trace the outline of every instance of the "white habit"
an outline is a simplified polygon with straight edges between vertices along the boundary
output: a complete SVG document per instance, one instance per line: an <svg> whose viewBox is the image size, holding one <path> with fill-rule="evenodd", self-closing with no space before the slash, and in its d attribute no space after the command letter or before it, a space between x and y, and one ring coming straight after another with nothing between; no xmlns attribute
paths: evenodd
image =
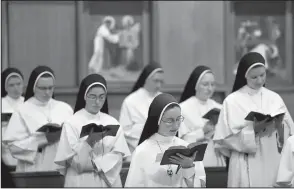
<svg viewBox="0 0 294 189"><path fill-rule="evenodd" d="M282 186L294 187L294 135L290 137L289 137L283 149L281 154L281 158L277 176L277 184L282 183L281 187Z"/></svg>
<svg viewBox="0 0 294 189"><path fill-rule="evenodd" d="M209 121L206 119L202 118L207 112L214 108L221 109L221 105L212 99L208 99L206 102L199 100L196 96L192 96L180 104L182 113L184 117L184 122L179 129L179 137L188 142L188 143L192 143L201 140L205 138L208 144L203 161L205 167L225 167L225 160L223 156L219 152L215 150L213 141L211 137L207 138L204 134L203 129L204 125Z"/></svg>
<svg viewBox="0 0 294 189"><path fill-rule="evenodd" d="M94 171L93 163L97 167L97 171L103 171L107 179L113 187L122 187L120 176L120 172L122 168L122 158L131 155L124 137L123 131L120 127L116 136L107 136L95 144L93 148L86 142L87 137L79 138L83 126L92 123L101 124L105 126L108 125L119 124L117 120L110 115L100 112L95 115L88 112L84 109L81 109L74 114L64 125L64 129L63 129L60 142L55 159L55 163L61 166L59 170L61 174L65 175L65 183L64 187L108 187L102 178Z"/></svg>
<svg viewBox="0 0 294 189"><path fill-rule="evenodd" d="M17 109L19 105L23 104L24 100L24 97L20 96L18 99L15 100L7 95L1 100L2 112L3 113L12 113ZM2 156L3 160L7 165L12 166L16 166L17 162L18 161L14 158L12 156L9 150L8 146L3 143L2 144ZM2 136L1 136L2 138L7 128L8 122L2 122Z"/></svg>
<svg viewBox="0 0 294 189"><path fill-rule="evenodd" d="M15 112L12 116L9 123L3 139L8 145L12 154L12 156L18 160L16 168L17 173L18 172L52 171L57 169L53 161L55 155L58 142L48 145L48 142L44 133L36 132L40 127L50 122L55 123L60 125L68 118L73 114L72 108L67 104L63 102L54 99L50 99L48 103L43 103L38 100L34 97L32 97L24 102ZM37 149L43 147L44 147L41 152Z"/></svg>
<svg viewBox="0 0 294 189"><path fill-rule="evenodd" d="M253 90L246 85L235 92L230 94L224 101L214 136L215 146L218 149L226 156L231 158L230 159L228 181L228 187L270 187L274 186L276 179L276 175L280 159L280 155L277 147L281 145L278 141L277 131L275 130L273 134L269 136L268 134L261 137L260 135L255 135L253 128L253 122L244 119L250 111L256 111L261 113L274 115L285 112L286 114L283 121L285 133L285 141L289 136L289 132L294 133L294 123L281 97L276 93L264 87L258 90Z"/></svg>
<svg viewBox="0 0 294 189"><path fill-rule="evenodd" d="M187 146L189 144L181 139L177 137L165 137L156 133L155 134L138 146L134 152L125 185L125 187L189 187L201 187L201 182L206 183L206 176L204 168L202 161L200 162L194 162L195 165L196 166L188 169L181 168L177 174L176 174L177 165L171 165L173 173L172 177L166 174L169 167L169 165L165 165L161 166L160 163L161 159L159 157L157 160L157 155L161 154L170 147L177 145ZM159 148L158 143L160 146Z"/></svg>
<svg viewBox="0 0 294 189"><path fill-rule="evenodd" d="M133 152L138 144L140 137L144 127L145 122L148 116L148 113L149 107L153 100L159 93L154 96L150 96L150 94L145 88L141 87L141 88L127 96L123 102L121 110L120 117L119 121L122 126L124 130L126 140L130 149L131 153Z"/></svg>

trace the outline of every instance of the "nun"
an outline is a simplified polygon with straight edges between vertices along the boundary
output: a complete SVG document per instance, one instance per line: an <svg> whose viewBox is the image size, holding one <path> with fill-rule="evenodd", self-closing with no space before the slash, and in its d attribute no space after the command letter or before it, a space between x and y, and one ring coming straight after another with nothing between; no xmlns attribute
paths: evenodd
<svg viewBox="0 0 294 189"><path fill-rule="evenodd" d="M211 98L215 90L215 78L213 73L211 69L206 66L200 65L194 69L189 78L185 86L184 90L180 99L180 103L182 114L185 118L184 122L179 130L179 137L188 142L191 143L204 140L208 144L203 161L205 167L221 167L225 166L225 159L219 152L214 149L214 145L212 139L214 133L214 129L215 125L212 121L202 118L206 113L215 108L221 109L221 104L212 99Z"/></svg>
<svg viewBox="0 0 294 189"><path fill-rule="evenodd" d="M277 180L276 182L278 187L294 187L294 136L290 136L292 137L289 137L283 149L281 154L281 158L277 175Z"/></svg>
<svg viewBox="0 0 294 189"><path fill-rule="evenodd" d="M58 143L60 132L49 133L37 132L38 129L48 123L62 126L62 123L73 114L72 108L67 104L52 98L55 84L55 77L53 72L48 66L38 66L31 73L25 95L25 102L13 113L4 136L3 141L8 145L13 157L17 160L16 172L26 172L49 171L53 171L57 169L53 161Z"/></svg>
<svg viewBox="0 0 294 189"><path fill-rule="evenodd" d="M93 123L104 126L111 125L119 125L119 122L113 117L108 114L107 93L107 89L106 80L100 75L96 74L92 74L84 78L80 86L75 106L74 113L64 124L59 145L54 162L60 166L59 172L65 176L65 180L64 187L122 187L120 176L120 172L122 168L122 162L123 158L129 156L130 152L127 145L122 128L120 126L115 136L106 135L102 138L100 133L94 133L80 138L82 127L88 124Z"/></svg>
<svg viewBox="0 0 294 189"><path fill-rule="evenodd" d="M14 68L7 68L2 72L1 79L1 93L2 101L1 99L2 105L2 114L12 114L19 105L23 104L24 100L24 97L22 96L24 83L24 79L22 74L18 69ZM16 166L17 160L13 158L9 150L8 146L3 143L2 144L2 156L3 160L7 166ZM6 120L2 118L1 125L2 123L2 133L5 133L9 120Z"/></svg>
<svg viewBox="0 0 294 189"><path fill-rule="evenodd" d="M283 140L294 134L294 124L292 119L282 98L275 92L265 88L266 75L265 60L259 53L251 52L242 57L238 66L236 77L233 87L232 93L225 98L213 139L215 143L215 148L219 150L223 155L230 158L229 162L228 179L228 187L274 187L280 159L279 149L283 146ZM267 120L259 121L246 121L245 118L251 111L259 112L265 114L276 115L280 113L285 113L285 116L280 120L283 124L268 124Z"/></svg>
<svg viewBox="0 0 294 189"><path fill-rule="evenodd" d="M196 153L190 157L186 157L180 154L176 156L171 157L170 161L181 166L181 167L177 173L177 165L172 164L166 165L160 165L163 154L169 147L176 146L186 146L189 144L176 136L181 123L185 119L181 114L181 109L177 101L172 95L163 93L157 96L153 101L150 106L147 119L141 136L140 138L138 147L134 151L131 163L127 177L125 187L205 187L206 175L202 161L197 162L193 162Z"/></svg>
<svg viewBox="0 0 294 189"><path fill-rule="evenodd" d="M147 118L148 112L149 107L152 101L157 95L161 93L160 91L163 83L163 70L161 66L157 63L151 63L144 68L142 72L134 86L131 92L124 100L122 104L119 121L123 128L128 145L131 152L132 153L135 149L137 145L143 129L143 127ZM126 161L130 162L130 156Z"/></svg>

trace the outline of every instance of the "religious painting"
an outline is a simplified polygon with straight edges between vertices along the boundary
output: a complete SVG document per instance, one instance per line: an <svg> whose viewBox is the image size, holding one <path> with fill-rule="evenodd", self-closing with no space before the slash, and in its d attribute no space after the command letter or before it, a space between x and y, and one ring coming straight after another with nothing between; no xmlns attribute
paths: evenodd
<svg viewBox="0 0 294 189"><path fill-rule="evenodd" d="M142 2L120 2L111 1L107 2L97 1L90 2L91 30L90 41L91 39L92 52L90 55L88 65L88 73L98 73L104 76L107 81L131 82L136 80L144 66L143 55L144 51L142 43L143 43L143 13ZM137 10L130 8L134 6Z"/></svg>
<svg viewBox="0 0 294 189"><path fill-rule="evenodd" d="M233 73L236 74L238 63L243 55L249 52L257 52L261 54L265 59L265 63L267 72L267 83L270 83L272 85L278 85L287 83L288 79L287 71L286 44L286 21L285 10L280 10L285 7L278 6L275 10L281 12L265 12L266 10L273 9L272 7L267 7L259 2L259 7L254 3L251 4L251 10L252 7L263 8L265 11L255 12L245 12L249 9L250 4L248 3L242 8L246 10L240 10L242 7L240 4L239 11L235 10L236 15L235 18L235 49L236 55L235 66L233 69Z"/></svg>

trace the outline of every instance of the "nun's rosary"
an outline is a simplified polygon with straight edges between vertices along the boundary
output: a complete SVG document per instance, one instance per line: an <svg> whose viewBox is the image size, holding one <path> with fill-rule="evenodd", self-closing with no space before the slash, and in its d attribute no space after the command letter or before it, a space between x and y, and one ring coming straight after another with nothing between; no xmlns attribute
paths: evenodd
<svg viewBox="0 0 294 189"><path fill-rule="evenodd" d="M167 170L167 175L171 177L173 176L173 172L170 164L169 166L168 164L169 168ZM158 142L159 141L156 141L158 146L159 146L160 149L162 153L163 153L163 152Z"/></svg>

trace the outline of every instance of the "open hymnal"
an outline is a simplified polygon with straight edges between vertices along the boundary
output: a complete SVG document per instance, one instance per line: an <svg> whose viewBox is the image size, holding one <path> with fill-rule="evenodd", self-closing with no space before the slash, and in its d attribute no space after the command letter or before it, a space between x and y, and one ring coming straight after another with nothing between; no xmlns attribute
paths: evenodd
<svg viewBox="0 0 294 189"><path fill-rule="evenodd" d="M90 123L88 124L83 126L80 134L80 138L81 138L88 135L92 132L94 132L99 133L99 132L103 133L104 136L116 136L118 130L120 126L118 125L108 125L104 126L102 125L98 125L94 123Z"/></svg>
<svg viewBox="0 0 294 189"><path fill-rule="evenodd" d="M251 111L245 118L245 120L252 121L254 121L256 119L258 121L263 121L267 119L267 122L269 122L275 119L283 118L282 117L286 114L284 113L280 113L275 115L265 114L253 111Z"/></svg>
<svg viewBox="0 0 294 189"><path fill-rule="evenodd" d="M214 108L212 109L206 113L203 117L204 118L210 120L215 126L217 123L220 112L220 109L216 108Z"/></svg>
<svg viewBox="0 0 294 189"><path fill-rule="evenodd" d="M204 157L205 152L207 147L207 143L200 143L202 144L196 143L192 143L187 146L189 147L181 146L173 146L169 148L164 152L160 165L175 164L171 162L170 162L169 158L172 156L177 156L176 154L178 153L183 155L187 157L190 157L197 151L196 157L195 157L194 161L202 161Z"/></svg>
<svg viewBox="0 0 294 189"><path fill-rule="evenodd" d="M50 123L48 123L44 125L37 130L37 132L56 132L62 130L62 126L58 125L60 124Z"/></svg>

